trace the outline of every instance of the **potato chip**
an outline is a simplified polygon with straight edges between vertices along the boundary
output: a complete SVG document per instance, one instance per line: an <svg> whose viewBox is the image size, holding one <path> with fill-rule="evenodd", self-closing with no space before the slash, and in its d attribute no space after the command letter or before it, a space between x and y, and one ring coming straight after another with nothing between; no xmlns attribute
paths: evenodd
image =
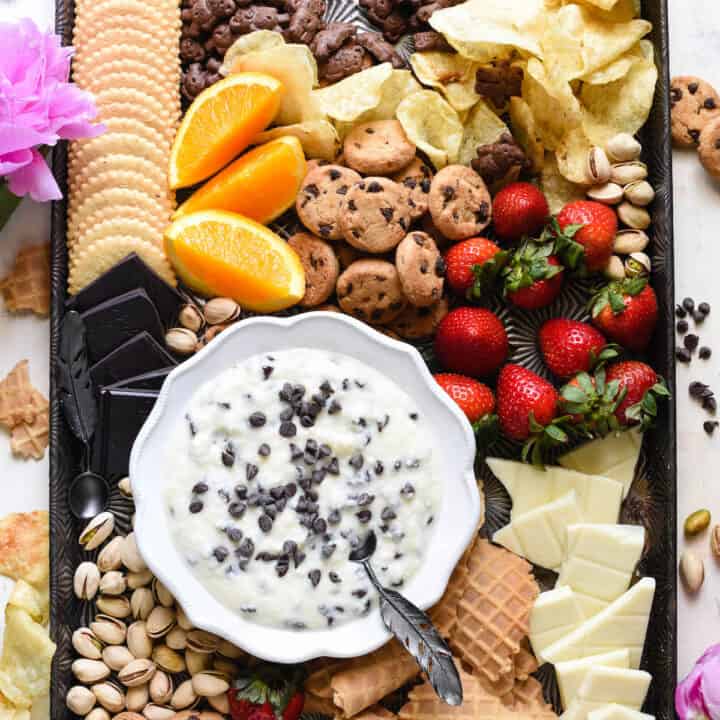
<svg viewBox="0 0 720 720"><path fill-rule="evenodd" d="M313 120L292 125L276 127L261 133L253 140L253 144L261 144L279 137L290 135L297 137L301 143L306 157L331 161L335 159L340 149L340 140L336 129L328 120Z"/></svg>
<svg viewBox="0 0 720 720"><path fill-rule="evenodd" d="M593 145L582 127L576 127L567 132L557 147L555 152L559 171L561 175L571 182L581 184L588 184L587 173L587 160L588 154Z"/></svg>
<svg viewBox="0 0 720 720"><path fill-rule="evenodd" d="M528 62L525 70L522 88L522 95L532 111L538 135L547 149L556 150L567 131L580 125L582 120L582 113L579 101L573 94L569 83L565 81L554 83L548 75L543 63L532 57Z"/></svg>
<svg viewBox="0 0 720 720"><path fill-rule="evenodd" d="M621 132L634 134L645 124L652 106L658 73L654 61L653 46L649 41L642 41L641 48L643 57L634 64L624 78L605 85L583 85L580 96L583 106L583 125L592 144L604 145L610 137Z"/></svg>
<svg viewBox="0 0 720 720"><path fill-rule="evenodd" d="M0 574L16 580L23 580L37 587L42 587L47 583L49 574L49 524L47 511L37 511L26 513L11 513L0 519Z"/></svg>
<svg viewBox="0 0 720 720"><path fill-rule="evenodd" d="M233 64L238 57L253 52L262 51L286 45L283 35L277 32L266 30L260 30L249 33L238 38L225 53L224 61L220 69L220 74L226 76L232 71Z"/></svg>
<svg viewBox="0 0 720 720"><path fill-rule="evenodd" d="M585 5L593 12L603 19L610 22L624 22L641 16L641 10L640 0L576 0L580 5Z"/></svg>
<svg viewBox="0 0 720 720"><path fill-rule="evenodd" d="M540 186L548 202L551 214L557 214L567 203L585 198L585 193L583 188L568 181L560 174L555 157L552 153L546 153L540 179Z"/></svg>
<svg viewBox="0 0 720 720"><path fill-rule="evenodd" d="M51 641L45 628L33 620L28 612L16 606L8 605L5 614L5 629L2 655L0 659L0 691L14 705L20 708L29 708L32 704L33 699L49 692L51 664L56 645Z"/></svg>
<svg viewBox="0 0 720 720"><path fill-rule="evenodd" d="M34 621L43 625L47 624L49 612L49 584L40 590L20 579L15 585L8 600L8 605L12 605L26 611Z"/></svg>
<svg viewBox="0 0 720 720"><path fill-rule="evenodd" d="M275 46L252 52L238 54L231 66L230 73L245 72L260 72L274 77L283 84L285 91L279 112L274 121L279 125L288 125L323 118L323 113L313 91L318 81L316 61L308 46L299 44L288 44Z"/></svg>
<svg viewBox="0 0 720 720"><path fill-rule="evenodd" d="M477 63L467 59L458 54L445 52L422 52L411 55L410 61L415 74L422 84L438 89L442 93L453 108L458 111L470 110L480 98L479 94L475 92L475 79Z"/></svg>
<svg viewBox="0 0 720 720"><path fill-rule="evenodd" d="M30 710L23 708L17 708L8 701L5 697L0 694L0 720L31 720L31 715Z"/></svg>
<svg viewBox="0 0 720 720"><path fill-rule="evenodd" d="M528 104L521 97L511 97L509 111L513 136L524 151L529 164L529 170L534 174L540 172L544 166L545 149L541 139L538 135L533 114Z"/></svg>
<svg viewBox="0 0 720 720"><path fill-rule="evenodd" d="M480 100L473 108L464 124L463 137L457 160L460 164L467 165L475 158L478 146L490 144L496 142L504 132L509 134L509 130L505 124L484 100Z"/></svg>
<svg viewBox="0 0 720 720"><path fill-rule="evenodd" d="M434 30L443 34L448 42L464 57L481 62L508 56L515 48L541 57L540 39L544 30L546 12L543 0L514 0L510 9L506 0L469 0L459 5L434 12L429 21Z"/></svg>
<svg viewBox="0 0 720 720"><path fill-rule="evenodd" d="M362 123L395 118L398 105L404 98L423 89L410 70L393 69L390 75L382 85L379 104L368 110L359 117L357 121Z"/></svg>
<svg viewBox="0 0 720 720"><path fill-rule="evenodd" d="M323 112L334 120L345 122L355 122L365 113L378 107L383 99L383 85L392 75L393 69L391 63L382 63L350 76L334 84L315 90L314 96L318 101Z"/></svg>
<svg viewBox="0 0 720 720"><path fill-rule="evenodd" d="M408 137L418 148L425 153L437 170L457 161L458 155L463 137L463 127L455 111L438 93L428 90L424 90L408 96L398 106L396 114Z"/></svg>
<svg viewBox="0 0 720 720"><path fill-rule="evenodd" d="M581 78L584 83L599 85L603 85L620 79L626 76L630 69L637 61L642 59L643 56L640 42L636 46L607 65L592 72Z"/></svg>

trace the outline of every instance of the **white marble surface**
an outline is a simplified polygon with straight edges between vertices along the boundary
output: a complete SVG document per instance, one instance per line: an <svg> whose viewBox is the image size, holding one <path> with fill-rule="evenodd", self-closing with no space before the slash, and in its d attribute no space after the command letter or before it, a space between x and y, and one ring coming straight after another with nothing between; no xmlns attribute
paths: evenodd
<svg viewBox="0 0 720 720"><path fill-rule="evenodd" d="M719 272L716 263L720 263L720 186L706 176L692 152L676 152L674 156L675 190L675 250L677 298L689 295L713 303L713 311L699 333L704 341L717 336L720 320ZM679 442L678 513L681 521L688 513L706 506L720 518L720 432L713 438L706 437L702 430L704 415L687 394L688 381L698 379L717 387L720 395L720 345L716 345L716 355L708 362L696 360L689 368L681 366L678 371L678 438ZM720 88L720 4L715 0L669 0L671 37L671 74L699 74ZM681 589L678 598L679 620L678 667L680 675L685 674L708 644L720 641L720 567L710 555L707 536L692 543L706 559L706 582L701 592L692 599ZM21 358L30 357L32 379L44 392L47 388L48 360L48 323L34 318L11 316L0 310L0 377ZM0 513L47 507L47 462L21 462L11 458L6 435L0 433L0 474L3 490ZM0 236L0 268L3 272L20 242L40 242L47 238L49 230L48 210L25 202L11 224ZM0 0L0 21L30 15L45 28L52 22L52 0ZM686 545L680 526L678 533L679 550ZM0 601L7 588L0 579Z"/></svg>

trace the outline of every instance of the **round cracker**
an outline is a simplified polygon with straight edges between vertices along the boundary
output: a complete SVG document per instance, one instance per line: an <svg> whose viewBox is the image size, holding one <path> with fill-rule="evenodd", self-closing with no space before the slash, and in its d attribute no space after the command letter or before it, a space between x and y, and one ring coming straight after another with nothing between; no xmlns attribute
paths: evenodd
<svg viewBox="0 0 720 720"><path fill-rule="evenodd" d="M94 79L83 83L76 78L76 82L85 89L93 93L98 93L111 88L131 88L155 98L165 106L170 107L180 102L179 97L179 76L171 83L161 84L150 80L147 75L141 75L134 73L106 73L104 66L100 66L96 70Z"/></svg>
<svg viewBox="0 0 720 720"><path fill-rule="evenodd" d="M76 189L92 180L97 175L112 172L118 172L138 174L150 179L167 192L168 197L174 200L174 193L167 187L167 174L145 158L132 155L118 154L110 154L95 159L86 166L74 173L70 180L70 190Z"/></svg>
<svg viewBox="0 0 720 720"><path fill-rule="evenodd" d="M95 94L95 99L99 112L99 118L106 117L103 112L105 107L115 103L126 104L135 104L154 115L157 119L171 126L176 126L179 122L180 108L179 103L170 107L164 106L155 98L146 93L130 88L113 88L104 90Z"/></svg>
<svg viewBox="0 0 720 720"><path fill-rule="evenodd" d="M138 238L119 236L115 236L99 240L86 248L76 255L70 268L68 282L70 294L75 294L130 254L135 253L154 271L162 278L172 286L176 286L176 280L172 269L164 253L154 245Z"/></svg>
<svg viewBox="0 0 720 720"><path fill-rule="evenodd" d="M160 79L153 67L136 60L115 59L106 61L95 73L86 73L81 70L75 72L74 79L80 85L89 89L97 88L105 75L116 75L120 73L126 73L135 75L145 78L148 84L141 90L145 92L152 84L165 83L160 85L163 89L179 91L178 86L180 74L180 69Z"/></svg>
<svg viewBox="0 0 720 720"><path fill-rule="evenodd" d="M127 44L154 50L158 52L168 52L173 53L177 51L178 45L177 37L170 33L158 33L146 28L131 28L114 26L104 28L97 33L84 39L82 47L77 49L77 54L90 53L100 50L104 47L111 47L121 44Z"/></svg>
<svg viewBox="0 0 720 720"><path fill-rule="evenodd" d="M125 26L116 20L117 16L141 19L145 20L145 27L156 27L164 25L170 20L170 13L165 9L157 7L154 3L144 2L140 0L95 0L94 2L84 4L80 12L76 13L75 24L74 28L76 33L82 33L97 27L121 27ZM115 22L107 22L111 17Z"/></svg>
<svg viewBox="0 0 720 720"><path fill-rule="evenodd" d="M177 128L179 123L179 113L177 120L169 120L155 114L142 105L129 103L109 103L99 108L97 119L100 122L105 122L109 119L113 118L134 119L158 131L172 143L177 132Z"/></svg>
<svg viewBox="0 0 720 720"><path fill-rule="evenodd" d="M71 248L74 256L80 254L84 248L100 240L110 237L116 236L135 237L150 243L161 249L163 248L163 233L141 218L122 216L96 223L81 234Z"/></svg>
<svg viewBox="0 0 720 720"><path fill-rule="evenodd" d="M177 77L179 65L179 57L154 52L153 50L126 44L109 47L105 47L92 53L80 53L73 64L73 78L87 78L97 67L125 58L142 63L156 73L161 83L167 78Z"/></svg>
<svg viewBox="0 0 720 720"><path fill-rule="evenodd" d="M83 238L97 226L109 221L121 218L126 218L142 222L154 230L161 237L169 224L167 219L136 205L117 205L112 207L105 207L82 218L77 227L76 235L72 240L68 234L68 243L72 258L74 254L74 248L79 247Z"/></svg>
<svg viewBox="0 0 720 720"><path fill-rule="evenodd" d="M116 154L135 155L146 158L160 168L168 168L169 153L158 147L151 142L135 134L118 132L109 132L75 145L71 162L73 170L77 169L77 164L86 165L94 159L103 155Z"/></svg>
<svg viewBox="0 0 720 720"><path fill-rule="evenodd" d="M141 137L155 145L168 154L168 159L171 147L171 143L168 137L155 129L133 118L113 117L103 121L109 132L114 133L128 133Z"/></svg>

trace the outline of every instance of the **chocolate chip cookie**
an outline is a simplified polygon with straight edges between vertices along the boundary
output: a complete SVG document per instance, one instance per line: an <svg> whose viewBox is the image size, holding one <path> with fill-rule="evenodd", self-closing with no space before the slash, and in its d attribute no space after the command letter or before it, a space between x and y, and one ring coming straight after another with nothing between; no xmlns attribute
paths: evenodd
<svg viewBox="0 0 720 720"><path fill-rule="evenodd" d="M315 166L306 176L296 201L296 211L302 223L315 234L324 239L336 240L341 239L343 235L339 222L341 207L346 195L353 184L361 180L360 176L353 170L337 165Z"/></svg>
<svg viewBox="0 0 720 720"><path fill-rule="evenodd" d="M334 291L340 270L339 262L332 247L326 242L308 233L298 233L288 238L288 243L298 255L305 271L306 287L305 295L298 305L305 307L314 307L323 303L331 296Z"/></svg>
<svg viewBox="0 0 720 720"><path fill-rule="evenodd" d="M390 322L402 312L406 304L396 267L390 262L374 259L363 259L357 261L341 274L338 280L336 289L339 304L343 311L361 320L374 324L384 324Z"/></svg>
<svg viewBox="0 0 720 720"><path fill-rule="evenodd" d="M491 221L491 200L489 192L482 178L471 168L460 165L450 165L439 171L432 181L429 199L429 207L433 222L439 231L449 239L458 240L469 238L479 234Z"/></svg>
<svg viewBox="0 0 720 720"><path fill-rule="evenodd" d="M691 76L680 76L672 79L670 92L671 106L671 130L674 143L681 147L694 147L698 145L702 130L709 121L720 115L720 96L710 84L699 78Z"/></svg>
<svg viewBox="0 0 720 720"><path fill-rule="evenodd" d="M433 239L424 232L414 231L409 234L401 241L396 250L396 265L404 293L409 302L416 307L424 307L436 303L442 295L445 270L445 263Z"/></svg>
<svg viewBox="0 0 720 720"><path fill-rule="evenodd" d="M406 188L409 195L408 203L413 220L420 218L428 211L429 203L429 194L433 173L430 167L417 156L409 165L396 174L391 178Z"/></svg>
<svg viewBox="0 0 720 720"><path fill-rule="evenodd" d="M347 136L344 143L344 154L347 165L365 175L389 175L402 169L412 161L416 152L416 147L407 137L400 122L396 120L384 120L359 124Z"/></svg>
<svg viewBox="0 0 720 720"><path fill-rule="evenodd" d="M411 219L407 193L398 183L383 177L369 177L354 184L345 195L340 212L339 224L343 234L348 243L357 249L370 253L382 253L392 249L404 238L410 226Z"/></svg>
<svg viewBox="0 0 720 720"><path fill-rule="evenodd" d="M701 133L698 148L698 153L700 161L707 172L712 176L716 178L720 178L720 117L717 117L706 124Z"/></svg>
<svg viewBox="0 0 720 720"><path fill-rule="evenodd" d="M410 305L388 325L389 329L396 333L405 340L418 340L432 336L440 323L449 311L449 306L446 298L441 298L436 304L426 307L417 307Z"/></svg>

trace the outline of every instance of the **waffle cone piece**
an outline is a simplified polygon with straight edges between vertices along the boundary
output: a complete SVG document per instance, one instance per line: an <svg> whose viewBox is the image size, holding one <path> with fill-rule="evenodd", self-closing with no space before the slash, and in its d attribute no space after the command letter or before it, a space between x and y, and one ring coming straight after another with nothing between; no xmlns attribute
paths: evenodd
<svg viewBox="0 0 720 720"><path fill-rule="evenodd" d="M36 413L34 402L34 389L30 381L28 363L26 359L16 365L0 383L0 424L10 431L21 423L33 423Z"/></svg>
<svg viewBox="0 0 720 720"><path fill-rule="evenodd" d="M467 584L468 572L468 561L474 546L474 541L465 552L456 566L449 580L444 594L440 601L429 610L428 614L433 624L443 638L449 639L452 635L457 623L457 607Z"/></svg>
<svg viewBox="0 0 720 720"><path fill-rule="evenodd" d="M476 543L469 557L467 584L457 607L458 622L451 643L461 659L477 674L481 674L492 683L496 683L503 678L515 673L515 656L520 652L521 644L528 634L530 610L539 592L538 586L531 573L531 564L503 548L493 545L485 539L480 539Z"/></svg>
<svg viewBox="0 0 720 720"><path fill-rule="evenodd" d="M24 458L33 458L37 460L42 459L49 442L49 416L47 410L44 412L38 413L32 423L22 423L13 428L11 435L11 449L14 455Z"/></svg>
<svg viewBox="0 0 720 720"><path fill-rule="evenodd" d="M558 717L550 705L545 701L541 684L533 677L529 677L524 680L516 682L510 694L504 699L512 709L516 715L533 720L551 720Z"/></svg>
<svg viewBox="0 0 720 720"><path fill-rule="evenodd" d="M28 310L47 318L50 308L50 244L45 245L28 247L21 250L17 255L13 269L10 274L0 282L0 289L7 309L12 312Z"/></svg>
<svg viewBox="0 0 720 720"><path fill-rule="evenodd" d="M349 718L374 705L385 696L399 688L419 674L419 668L414 659L397 641L393 640L376 651L366 656L350 661L346 667L333 674L331 682L333 704L340 710L339 716Z"/></svg>
<svg viewBox="0 0 720 720"><path fill-rule="evenodd" d="M355 716L355 720L391 720L397 716L382 706L376 705L366 710ZM341 720L340 718L336 718L336 720Z"/></svg>

